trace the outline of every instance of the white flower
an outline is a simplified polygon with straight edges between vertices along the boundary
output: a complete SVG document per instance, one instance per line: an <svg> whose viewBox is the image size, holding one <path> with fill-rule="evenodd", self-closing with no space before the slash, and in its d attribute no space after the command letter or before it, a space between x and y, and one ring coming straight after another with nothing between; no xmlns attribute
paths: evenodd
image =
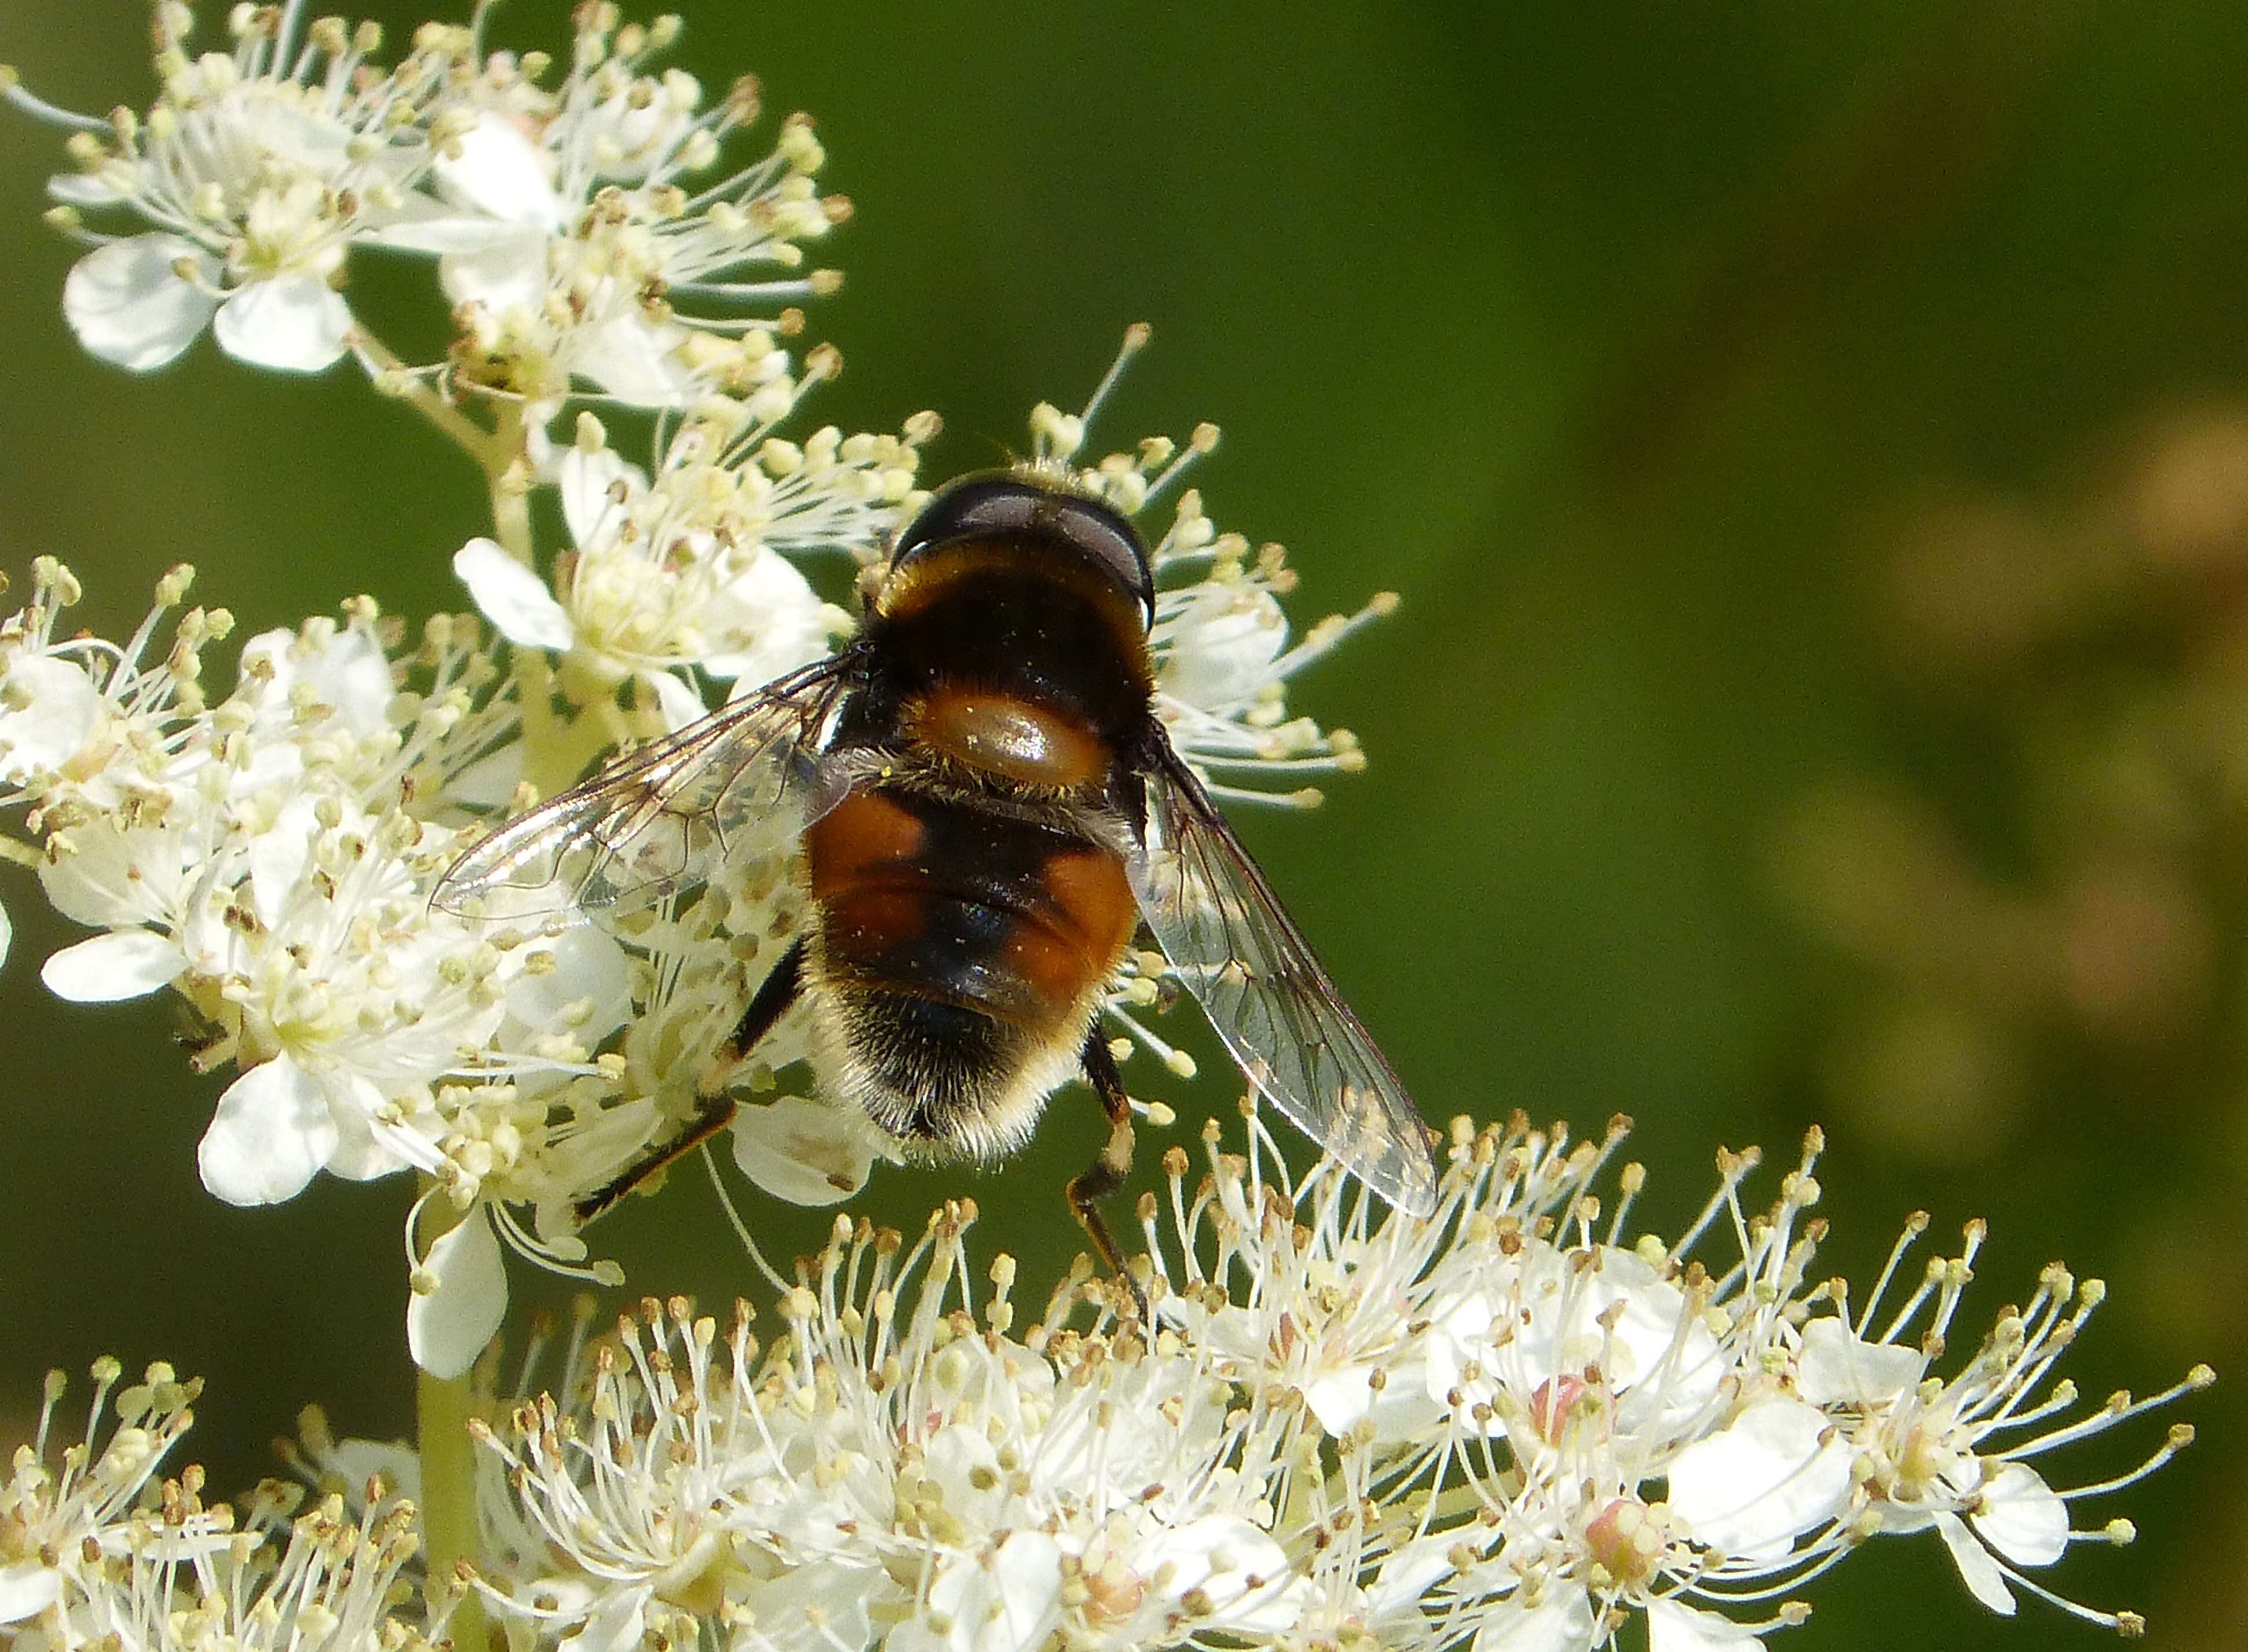
<svg viewBox="0 0 2248 1652"><path fill-rule="evenodd" d="M2127 1521L2085 1532L2071 1528L2072 1501L2119 1491L2153 1472L2192 1438L2190 1426L2175 1425L2161 1447L2134 1471L2096 1486L2057 1491L2027 1460L2142 1414L2211 1380L2207 1368L2197 1368L2181 1385L2142 1401L2120 1394L2093 1413L2075 1416L2076 1385L2052 1374L2106 1292L2100 1280L2079 1282L2058 1263L2046 1268L2028 1304L2003 1316L1958 1372L1947 1379L1931 1375L1929 1351L1945 1340L1984 1235L1981 1224L1970 1224L1960 1257L1931 1261L1921 1285L1877 1336L1868 1336L1884 1293L1878 1287L1854 1321L1837 1312L1806 1324L1796 1348L1799 1392L1830 1416L1853 1458L1853 1506L1861 1528L1885 1533L1936 1530L1970 1593L1990 1610L2011 1615L2016 1587L2048 1599L2051 1593L2022 1574L2058 1562L2072 1541L2128 1541ZM1926 1224L1916 1220L1895 1248L1884 1285Z"/></svg>
<svg viewBox="0 0 2248 1652"><path fill-rule="evenodd" d="M417 1614L401 1579L420 1550L417 1511L397 1498L379 1499L353 1517L342 1495L330 1495L291 1519L298 1489L268 1483L248 1500L252 1526L208 1553L183 1553L161 1523L144 1517L137 1522L124 1559L87 1587L84 1599L65 1613L67 1643L107 1644L147 1652L196 1652L216 1644L250 1652L321 1652L329 1648L381 1646L400 1652L429 1652L444 1613Z"/></svg>
<svg viewBox="0 0 2248 1652"><path fill-rule="evenodd" d="M588 1259L577 1208L697 1115L702 1070L797 921L787 823L743 838L716 888L608 930L555 916L523 927L470 922L430 905L435 881L511 793L525 759L517 677L504 676L471 625L434 620L414 648L365 601L332 620L250 639L231 689L214 705L202 693L200 650L230 625L223 611L188 610L167 648L158 633L192 579L177 569L160 585L158 607L125 645L57 633L78 586L60 564L41 563L29 606L0 624L0 805L20 805L40 842L39 884L58 912L97 932L45 960L43 978L58 996L88 1004L176 991L196 1018L199 1066L236 1066L198 1152L205 1185L237 1205L291 1199L320 1172L360 1180L412 1169L426 1180L409 1221L409 1346L426 1368L456 1374L473 1360L505 1312L507 1250L574 1277L613 1283L613 1265ZM698 531L778 563L757 531L799 549L895 504L910 449L820 436L713 500ZM862 1183L879 1145L847 1115L793 1100L748 1111L737 1153L753 1176L794 1196L826 1203ZM783 1035L738 1080L754 1095L802 1052Z"/></svg>
<svg viewBox="0 0 2248 1652"><path fill-rule="evenodd" d="M457 93L461 118L439 141L430 177L439 204L385 230L392 243L442 253L441 278L465 325L449 369L455 384L527 397L540 424L581 384L627 406L684 408L711 391L745 398L768 422L792 401L799 387L775 338L800 327L801 313L783 303L833 289L831 273L799 274L805 246L848 214L846 201L819 195L814 180L824 157L805 116L789 118L771 154L739 168L723 160L727 141L758 115L755 86L744 79L709 107L692 75L651 66L678 34L676 18L620 27L614 5L580 6L568 72L555 91L542 90L523 58L495 52Z"/></svg>
<svg viewBox="0 0 2248 1652"><path fill-rule="evenodd" d="M588 697L629 678L654 697L664 729L676 729L705 709L688 671L747 690L827 654L850 619L818 597L791 557L870 546L921 498L913 483L918 447L936 428L929 416L911 422L902 437L844 436L831 426L799 445L778 439L740 405L714 399L667 443L653 478L613 454L599 423L581 415L578 440L554 465L562 511L576 548L558 559L555 586L488 538L473 539L454 558L455 569L480 608L515 645L560 652L588 683Z"/></svg>
<svg viewBox="0 0 2248 1652"><path fill-rule="evenodd" d="M43 566L31 607L0 627L0 756L44 836L40 884L59 912L100 932L49 957L42 976L60 997L100 1003L175 988L203 1025L200 1065L236 1064L198 1152L205 1185L232 1203L290 1199L321 1170L355 1180L415 1168L465 1209L488 1196L560 1204L634 1161L662 1120L644 1106L631 1133L619 1133L593 1052L622 1026L632 1008L623 952L600 932L497 932L430 908L429 888L477 828L448 795L514 738L517 717L471 628L433 622L418 652L394 661L371 605L354 605L345 625L321 620L250 641L232 692L206 707L198 683L200 647L227 629L224 614L189 610L161 663L149 663L158 621L189 582L185 569L166 577L157 610L128 645L53 638L55 616L76 592L65 569ZM516 1224L500 1224L517 1247L576 1270L582 1244L535 1241ZM566 1189L540 1179L555 1173L579 1178Z"/></svg>
<svg viewBox="0 0 2248 1652"><path fill-rule="evenodd" d="M244 1070L223 1096L200 1154L206 1184L230 1203L258 1203L291 1197L319 1169L360 1178L412 1165L434 1172L442 1155L403 1116L499 1029L506 984L537 953L428 908L427 888L458 847L455 833L417 819L401 805L401 785L435 730L394 728L392 668L365 609L352 621L252 640L235 692L212 710L177 716L150 678L127 650L111 664L96 698L108 727L105 768L79 755L39 792L49 829L42 883L58 910L106 932L55 954L42 973L60 997L109 1002L178 984L215 1029L204 1059L230 1055Z"/></svg>
<svg viewBox="0 0 2248 1652"><path fill-rule="evenodd" d="M325 1421L308 1414L305 1436L314 1460L294 1459L308 1478L349 1478L305 1510L303 1488L268 1480L235 1507L202 1502L203 1470L168 1461L190 1424L200 1381L182 1381L167 1364L151 1364L140 1382L120 1388L120 1366L106 1357L93 1365L94 1392L83 1442L62 1440L56 1411L68 1387L60 1372L50 1374L34 1440L18 1450L0 1491L0 1631L21 1647L122 1646L136 1652L196 1652L220 1644L248 1652L320 1652L321 1648L381 1646L394 1652L427 1652L450 1603L441 1596L432 1614L416 1609L402 1584L421 1549L418 1511L398 1496L397 1454L326 1438Z"/></svg>
<svg viewBox="0 0 2248 1652"><path fill-rule="evenodd" d="M483 1482L491 1603L538 1643L600 1652L655 1638L908 1652L1329 1643L1510 1652L1591 1652L1638 1618L1656 1652L1753 1646L1806 1613L1786 1595L1888 1529L1870 1517L1861 1426L1895 1395L1826 1396L1829 1286L1808 1286L1810 1157L1752 1222L1736 1205L1755 1155L1727 1155L1724 1185L1683 1242L1626 1241L1599 1192L1619 1137L1573 1148L1562 1132L1456 1128L1438 1213L1429 1223L1389 1215L1326 1162L1295 1188L1254 1121L1245 1157L1210 1148L1208 1174L1189 1188L1182 1151L1166 1155L1169 1196L1144 1208L1152 1251L1134 1264L1158 1312L1152 1335L1080 1263L1026 1324L1011 1258L974 1270L963 1239L973 1206L948 1207L917 1244L840 1217L828 1245L780 1295L780 1331L764 1347L741 1306L726 1331L682 1301L646 1303L613 1342L574 1350L556 1387L486 1438L500 1470ZM2017 1518L2011 1464L1986 1479L1990 1523ZM2063 1444L2147 1408L2116 1404L2041 1442ZM1422 1397L1438 1367L1454 1385L1441 1404ZM1615 1178L1628 1206L1642 1177L1630 1166ZM1367 1398L1347 1403L1338 1381L1354 1375ZM2114 1628L2136 1620L2068 1608Z"/></svg>
<svg viewBox="0 0 2248 1652"><path fill-rule="evenodd" d="M35 1438L17 1452L7 1479L0 1481L0 1628L69 1611L103 1575L109 1561L137 1546L136 1512L188 1424L200 1382L179 1381L168 1365L151 1365L141 1382L118 1389L122 1367L105 1357L93 1368L94 1390L84 1440L65 1443L56 1436L57 1409L68 1387L60 1371L49 1374ZM227 1545L229 1526L223 1511L180 1511L169 1525L168 1543L181 1556L203 1555ZM104 1434L104 1416L113 1409L114 1422Z"/></svg>
<svg viewBox="0 0 2248 1652"><path fill-rule="evenodd" d="M1266 1526L1261 1491L1282 1419L1267 1412L1244 1424L1229 1408L1236 1392L1177 1339L1065 1331L1066 1294L1024 1342L1011 1337L1012 1264L1002 1258L974 1331L959 1211L937 1217L919 1246L841 1219L813 1280L784 1296L785 1338L763 1354L742 1310L726 1336L682 1303L649 1307L594 1360L591 1388L565 1410L548 1398L519 1411L500 1452L518 1506L488 1517L496 1530L525 1520L537 1542L512 1549L535 1564L492 1592L497 1604L577 1648L609 1647L699 1615L731 1628L738 1645L785 1644L808 1601L827 1646L881 1643L892 1649L1036 1647L1057 1628L1088 1648L1169 1644L1187 1623L1208 1633L1283 1630L1297 1615L1303 1584Z"/></svg>
<svg viewBox="0 0 2248 1652"><path fill-rule="evenodd" d="M1754 1647L1807 1614L1790 1594L1886 1531L1973 1524L1964 1574L2056 1558L2066 1536L2040 1510L2135 1482L2178 1447L2177 1432L2144 1468L2081 1493L2030 1493L2013 1459L1982 1475L1979 1503L1928 1502L1893 1525L1900 1484L1877 1472L1906 1403L1986 1418L1941 1450L1972 1457L2007 1413L2026 1453L2081 1441L2209 1379L2060 1422L2073 1393L2031 1400L2082 1313L2010 1314L1960 1374L1894 1386L1893 1345L1849 1325L1834 1285L1808 1286L1809 1156L1761 1217L1743 1221L1736 1196L1755 1155L1729 1155L1724 1186L1682 1243L1626 1245L1599 1192L1615 1141L1571 1148L1563 1132L1457 1128L1436 1219L1386 1217L1326 1162L1294 1189L1253 1121L1246 1156L1217 1151L1191 1189L1181 1151L1168 1155L1169 1211L1134 1269L1159 1312L1151 1333L1130 1294L1074 1265L1034 1314L1019 1305L1011 1258L976 1269L964 1242L973 1205L948 1205L915 1244L846 1217L778 1298L770 1345L743 1304L724 1328L682 1299L650 1300L593 1342L583 1303L551 1392L502 1407L487 1393L476 1497L482 1538L475 1586L524 1652L627 1652L651 1641L799 1652L1003 1652L1319 1644L1578 1652L1614 1645L1635 1618L1652 1652ZM421 1651L452 1605L421 1571L416 1464L399 1449L334 1438L316 1410L283 1455L315 1496L270 1481L232 1511L203 1505L198 1469L156 1484L198 1390L159 1365L131 1389L100 1361L87 1444L50 1443L63 1382L51 1377L38 1434L0 1488L0 1625L24 1625L45 1644L306 1652L339 1642ZM1423 1369L1434 1304L1460 1300L1509 1267L1581 1292L1625 1255L1673 1280L1725 1362L1722 1406L1657 1404L1676 1330L1634 1382L1613 1381L1572 1329L1571 1288L1484 1291L1526 1352L1478 1408L1508 1418L1500 1434L1453 1404L1386 1431L1370 1412L1336 1432L1305 1396L1323 1362L1296 1352L1343 1322L1376 1373ZM1624 1270L1594 1317L1609 1357L1635 1312L1669 1307ZM474 1217L428 1247L442 1265L499 1271L499 1245ZM1892 1325L1950 1319L1964 1268L1943 1265ZM2135 1633L2136 1617L2094 1612L2037 1589L2078 1616ZM1685 1258L1710 1236L1719 1276ZM2049 1277L2053 1301L2083 1293Z"/></svg>
<svg viewBox="0 0 2248 1652"><path fill-rule="evenodd" d="M353 321L339 290L348 249L403 214L429 155L429 108L445 85L453 38L441 32L392 71L371 64L381 31L326 17L299 28L300 8L235 8L232 51L191 56L186 47L194 14L183 4L155 7L155 66L163 92L144 118L122 110L107 123L69 118L19 95L16 101L76 127L70 146L81 170L52 180L58 223L93 244L65 280L63 309L82 344L94 354L137 372L158 367L180 354L209 324L226 353L251 365L293 372L319 371L344 355ZM80 227L87 214L127 215L150 227L136 234L98 236Z"/></svg>

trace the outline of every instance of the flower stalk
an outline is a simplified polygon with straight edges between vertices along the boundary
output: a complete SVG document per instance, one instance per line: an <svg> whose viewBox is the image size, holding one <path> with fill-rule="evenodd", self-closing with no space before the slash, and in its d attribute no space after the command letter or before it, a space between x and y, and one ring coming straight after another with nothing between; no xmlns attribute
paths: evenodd
<svg viewBox="0 0 2248 1652"><path fill-rule="evenodd" d="M467 1374L442 1379L420 1369L416 1374L416 1414L422 1540L427 1553L427 1587L433 1612L453 1596L450 1622L455 1645L464 1652L481 1652L486 1640L483 1601L470 1581L483 1564L477 1501L476 1450L471 1430L479 1416L474 1385Z"/></svg>

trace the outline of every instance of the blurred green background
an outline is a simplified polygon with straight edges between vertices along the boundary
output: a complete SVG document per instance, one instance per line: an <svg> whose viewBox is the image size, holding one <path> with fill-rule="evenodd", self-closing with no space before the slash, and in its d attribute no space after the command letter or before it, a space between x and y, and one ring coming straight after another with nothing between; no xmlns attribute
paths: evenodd
<svg viewBox="0 0 2248 1652"><path fill-rule="evenodd" d="M1830 1267L1867 1279L1909 1210L1994 1224L1969 1323L1979 1328L2054 1255L2114 1287L2072 1366L2087 1394L2162 1386L2197 1359L2248 1369L2248 1275L2238 1239L2248 1082L2248 8L1874 0L1855 6L754 4L689 0L684 62L713 86L754 68L774 110L812 110L858 216L827 250L851 280L812 319L849 364L812 416L881 428L927 405L948 419L933 476L992 462L1039 397L1075 405L1133 319L1156 330L1101 436L1225 425L1202 485L1220 524L1292 545L1304 620L1395 586L1406 607L1302 688L1305 707L1362 734L1374 763L1314 817L1258 816L1244 831L1431 1115L1636 1116L1660 1231L1705 1196L1715 1146L1760 1141L1779 1159L1823 1122ZM306 1399L353 1434L408 1429L399 1184L321 1184L280 1210L226 1210L200 1190L192 1152L219 1085L187 1077L161 1004L65 1013L37 984L37 960L66 938L19 878L0 888L19 931L0 990L11 1083L0 1122L10 1229L0 1247L0 1388L20 1413L47 1365L165 1356L212 1381L198 1439L220 1487L252 1478ZM202 344L171 371L134 380L80 354L57 311L70 249L38 223L57 134L0 119L0 250L15 274L0 315L0 563L61 552L87 580L86 624L129 629L157 572L182 558L256 630L370 591L396 613L459 606L447 558L483 520L480 482L463 460L344 369L312 382L251 374ZM2200 1446L2124 1504L2142 1544L2077 1554L2051 1580L2072 1596L2148 1611L2160 1647L2248 1646L2248 1448L2234 1388L2192 1403ZM1930 1536L1844 1567L1790 1647L2092 1645L2098 1633L2032 1604L2011 1624L1974 1607ZM68 106L147 104L146 10L134 0L0 0L0 57ZM1059 1188L1097 1142L1093 1110L1066 1095L1031 1155L1002 1176L881 1172L867 1207L908 1225L948 1193L974 1191L991 1245L1076 1248ZM608 1224L634 1288L726 1298L750 1281L697 1176ZM511 45L560 45L560 0L511 0L496 29ZM2158 1436L2159 1422L2054 1466L2061 1484L2103 1478ZM760 1205L752 1218L780 1254L812 1244L825 1218Z"/></svg>

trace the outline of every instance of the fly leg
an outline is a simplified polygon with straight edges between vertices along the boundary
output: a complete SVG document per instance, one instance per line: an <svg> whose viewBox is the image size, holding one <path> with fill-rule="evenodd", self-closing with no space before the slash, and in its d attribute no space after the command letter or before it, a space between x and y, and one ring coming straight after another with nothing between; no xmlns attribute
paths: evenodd
<svg viewBox="0 0 2248 1652"><path fill-rule="evenodd" d="M723 1086L725 1079L795 1004L800 993L805 945L800 938L792 944L757 990L735 1030L714 1054L697 1086L697 1108L679 1133L655 1146L598 1189L576 1202L573 1210L581 1225L601 1216L645 1181L716 1134L733 1119L737 1104Z"/></svg>
<svg viewBox="0 0 2248 1652"><path fill-rule="evenodd" d="M752 997L736 1029L714 1053L698 1084L698 1093L708 1101L723 1093L725 1080L796 1003L800 995L805 949L802 937L792 942Z"/></svg>
<svg viewBox="0 0 2248 1652"><path fill-rule="evenodd" d="M1101 1103L1111 1126L1109 1137L1091 1165L1066 1185L1068 1203L1113 1275L1130 1287L1142 1312L1143 1323L1153 1324L1150 1303L1128 1272L1097 1203L1121 1187L1131 1169L1134 1141L1131 1110L1125 1086L1097 1018L1087 1036L1081 1059L1084 1075Z"/></svg>

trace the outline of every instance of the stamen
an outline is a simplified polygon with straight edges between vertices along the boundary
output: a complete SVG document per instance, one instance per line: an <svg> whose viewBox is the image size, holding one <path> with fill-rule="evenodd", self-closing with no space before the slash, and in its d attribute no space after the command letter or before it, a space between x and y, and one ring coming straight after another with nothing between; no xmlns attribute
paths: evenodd
<svg viewBox="0 0 2248 1652"><path fill-rule="evenodd" d="M13 69L0 65L0 96L22 113L44 123L72 131L98 134L106 139L113 134L109 120L79 114L48 102L24 87Z"/></svg>

